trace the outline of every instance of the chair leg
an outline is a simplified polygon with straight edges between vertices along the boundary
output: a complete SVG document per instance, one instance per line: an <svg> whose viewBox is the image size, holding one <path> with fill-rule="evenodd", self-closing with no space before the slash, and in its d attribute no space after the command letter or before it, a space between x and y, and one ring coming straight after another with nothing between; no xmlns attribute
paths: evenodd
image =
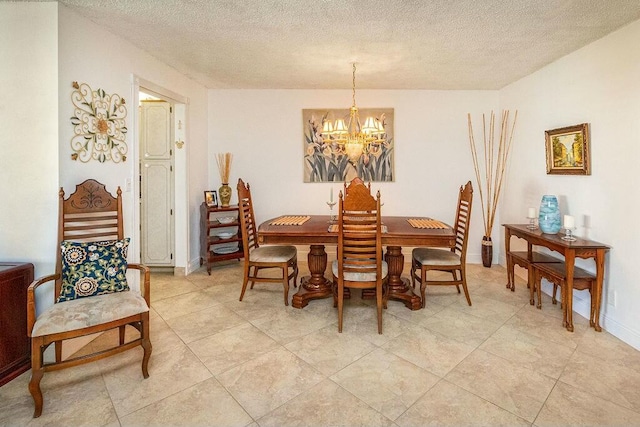
<svg viewBox="0 0 640 427"><path fill-rule="evenodd" d="M554 284L553 289L552 303L555 305L556 304L557 304L556 294L558 286L559 285Z"/></svg>
<svg viewBox="0 0 640 427"><path fill-rule="evenodd" d="M469 294L466 279L466 274L465 267L463 264L462 267L460 271L462 283L462 288L463 286L464 293L469 306L473 306L472 305ZM460 292L459 289L458 292Z"/></svg>
<svg viewBox="0 0 640 427"><path fill-rule="evenodd" d="M34 411L33 418L40 417L43 407L43 395L40 386L40 382L44 373L42 366L42 347L43 343L42 339L38 337L39 338L32 338L31 343L31 359L32 369L31 378L28 387L31 395L34 401Z"/></svg>
<svg viewBox="0 0 640 427"><path fill-rule="evenodd" d="M420 286L421 292L421 296L422 308L425 308L426 304L426 284L427 286L426 279L426 269L423 267L421 267L421 288Z"/></svg>
<svg viewBox="0 0 640 427"><path fill-rule="evenodd" d="M239 301L242 301L245 293L248 282L249 275L250 269L248 262L245 262L244 271L244 275L243 284Z"/></svg>
<svg viewBox="0 0 640 427"><path fill-rule="evenodd" d="M340 334L342 332L343 320L343 315L344 293L344 288L343 284L338 284L338 330Z"/></svg>
<svg viewBox="0 0 640 427"><path fill-rule="evenodd" d="M56 341L54 345L55 349L55 357L56 363L60 363L62 360L62 341Z"/></svg>
<svg viewBox="0 0 640 427"><path fill-rule="evenodd" d="M382 335L382 315L383 303L382 288L381 286L377 286L376 293L377 314L378 326L378 333Z"/></svg>
<svg viewBox="0 0 640 427"><path fill-rule="evenodd" d="M142 372L145 379L149 377L148 368L148 364L152 351L152 345L150 340L149 327L149 312L147 312L142 315L142 329L141 327L142 341L141 345L144 351L142 363Z"/></svg>
<svg viewBox="0 0 640 427"><path fill-rule="evenodd" d="M282 267L282 277L284 289L284 300L285 306L288 306L289 281L288 274L288 264L284 264Z"/></svg>
<svg viewBox="0 0 640 427"><path fill-rule="evenodd" d="M536 283L537 290L536 288L537 302L537 306L535 306L539 309L541 309L541 286L542 280L540 276L540 280Z"/></svg>
<svg viewBox="0 0 640 427"><path fill-rule="evenodd" d="M119 344L122 345L125 343L125 334L126 332L125 325L119 327Z"/></svg>
<svg viewBox="0 0 640 427"><path fill-rule="evenodd" d="M415 289L415 280L416 264L415 260L412 260L410 273L412 282L412 288Z"/></svg>
<svg viewBox="0 0 640 427"><path fill-rule="evenodd" d="M297 258L294 258L292 261L292 265L294 269L294 278L293 282L294 288L297 288L297 279L299 271L298 268L297 262Z"/></svg>

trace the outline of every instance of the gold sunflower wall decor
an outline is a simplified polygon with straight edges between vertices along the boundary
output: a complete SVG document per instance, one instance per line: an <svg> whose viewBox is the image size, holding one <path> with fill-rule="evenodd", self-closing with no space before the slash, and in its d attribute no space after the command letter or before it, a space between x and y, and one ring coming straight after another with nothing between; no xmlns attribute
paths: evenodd
<svg viewBox="0 0 640 427"><path fill-rule="evenodd" d="M74 114L71 118L71 122L74 127L74 135L71 140L71 147L73 151L71 158L85 163L91 160L96 160L102 163L109 161L117 163L126 161L126 156L128 149L126 142L127 129L125 120L127 113L125 105L125 99L116 94L109 95L103 89L92 90L88 84L73 82L74 90L71 95L72 102L74 106Z"/></svg>

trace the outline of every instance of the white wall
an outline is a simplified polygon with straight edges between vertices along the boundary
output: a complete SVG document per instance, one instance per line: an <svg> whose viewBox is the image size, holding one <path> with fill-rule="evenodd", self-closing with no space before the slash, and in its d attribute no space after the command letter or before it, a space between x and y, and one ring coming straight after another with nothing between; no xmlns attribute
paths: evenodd
<svg viewBox="0 0 640 427"><path fill-rule="evenodd" d="M251 184L258 222L284 214L328 214L327 200L332 186L336 196L341 183L303 183L303 135L302 108L349 108L351 101L351 91L313 90L209 90L209 119L210 127L209 150L209 189L216 189L221 185L214 153L230 151L234 155L230 179L235 201L237 179L240 177ZM459 187L470 179L476 185L469 147L467 123L467 112L477 118L498 108L498 93L494 91L435 91L357 90L357 105L362 108L371 107L394 108L395 120L395 183L372 183L372 189L381 189L384 215L406 215L429 216L453 223ZM483 226L478 191L475 193L468 258L470 262L479 263Z"/></svg>
<svg viewBox="0 0 640 427"><path fill-rule="evenodd" d="M136 226L138 221L137 209L138 155L134 140L137 130L134 126L134 115L136 111L133 75L141 78L188 100L184 140L189 180L181 179L177 181L188 186L188 217L180 222L176 220L176 227L184 227L175 234L186 236L186 241L176 243L176 249L189 252L176 254L177 267L185 268L189 259L198 256L199 250L199 205L202 199L202 188L206 187L208 149L207 142L207 94L205 88L177 72L174 68L161 62L100 26L82 17L60 4L59 21L59 98L60 182L67 193L72 192L77 184L90 177L94 178L105 184L108 190L114 192L118 185L124 190L126 178L135 184L132 192L123 192L123 207L125 218L125 234L133 237L130 259L139 260L139 232ZM101 88L110 94L117 93L126 99L127 104L128 148L127 161L119 163L93 161L86 163L71 160L70 140L74 132L69 119L74 114L71 101L72 81L89 84L93 90ZM184 189L176 189L176 194L184 193ZM187 174L185 170L176 170L176 173Z"/></svg>
<svg viewBox="0 0 640 427"><path fill-rule="evenodd" d="M0 2L0 130L0 201L0 261L21 261L34 263L36 276L53 273L56 249L58 181L58 46L57 3L24 3Z"/></svg>
<svg viewBox="0 0 640 427"><path fill-rule="evenodd" d="M501 108L519 108L518 141L514 151L501 210L502 222L524 223L528 206L539 206L542 194L555 194L559 196L562 213L576 216L577 234L612 246L607 257L602 309L604 328L640 350L640 312L637 305L640 300L636 262L640 255L640 233L636 226L635 213L640 211L638 161L640 154L640 48L640 20L629 25L557 61L500 91ZM544 130L584 123L591 123L592 176L569 176L547 175L545 165ZM579 312L588 318L589 298L587 291L575 291ZM579 263L592 271L596 270L592 261Z"/></svg>

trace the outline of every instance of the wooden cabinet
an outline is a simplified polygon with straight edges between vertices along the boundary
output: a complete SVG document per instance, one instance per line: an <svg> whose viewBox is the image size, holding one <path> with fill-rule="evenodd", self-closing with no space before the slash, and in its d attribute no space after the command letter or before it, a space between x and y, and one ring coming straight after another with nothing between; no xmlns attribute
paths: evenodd
<svg viewBox="0 0 640 427"><path fill-rule="evenodd" d="M201 213L201 219L200 230L201 238L200 265L206 264L207 272L211 275L211 267L212 263L222 261L243 258L242 236L240 232L239 213L239 208L236 204L228 207L212 207L203 202L200 209Z"/></svg>
<svg viewBox="0 0 640 427"><path fill-rule="evenodd" d="M0 386L10 381L31 367L30 358L30 340L27 334L27 289L33 280L34 272L33 264L27 263L0 263Z"/></svg>

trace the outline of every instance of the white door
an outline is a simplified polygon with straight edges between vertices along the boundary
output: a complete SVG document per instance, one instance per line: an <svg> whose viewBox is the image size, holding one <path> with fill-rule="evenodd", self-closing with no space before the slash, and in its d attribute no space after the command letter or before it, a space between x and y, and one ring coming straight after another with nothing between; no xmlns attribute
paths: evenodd
<svg viewBox="0 0 640 427"><path fill-rule="evenodd" d="M140 108L140 160L141 248L141 262L149 266L174 266L174 184L172 143L173 139L173 130L172 107L170 103L163 101L142 101Z"/></svg>

